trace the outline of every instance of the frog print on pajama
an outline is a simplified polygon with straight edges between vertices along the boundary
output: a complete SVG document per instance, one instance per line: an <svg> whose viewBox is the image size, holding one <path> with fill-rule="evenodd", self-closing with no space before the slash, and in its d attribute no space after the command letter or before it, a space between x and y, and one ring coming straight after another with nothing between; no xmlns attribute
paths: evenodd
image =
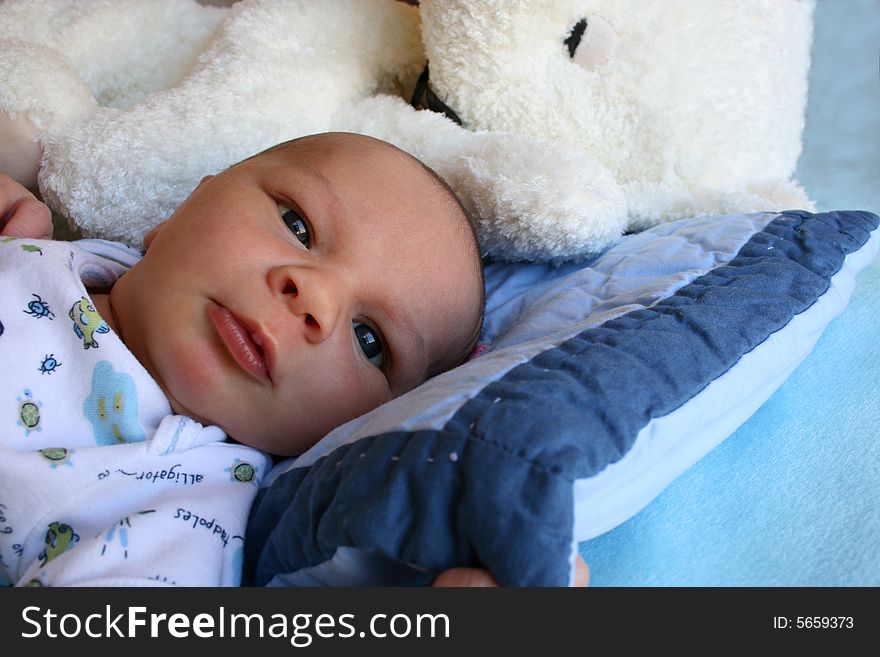
<svg viewBox="0 0 880 657"><path fill-rule="evenodd" d="M138 252L105 242L57 243L27 240L39 250L24 250L22 241L5 244L0 237L0 436L0 585L35 586L67 586L108 584L210 586L239 584L242 566L242 544L250 505L272 460L258 451L226 441L222 430L175 414L161 388L108 325L90 296L90 290L107 291L139 256ZM186 523L178 516L180 508L193 517Z"/></svg>
<svg viewBox="0 0 880 657"><path fill-rule="evenodd" d="M42 256L44 251L38 246L31 244L24 243L20 245L22 250L27 253L34 253ZM0 240L0 242L5 244L14 241L20 240L22 238L11 237L7 237Z"/></svg>
<svg viewBox="0 0 880 657"><path fill-rule="evenodd" d="M83 402L83 412L93 426L95 442L99 445L110 445L143 441L146 435L138 420L138 402L137 391L133 378L127 374L115 371L110 361L99 361L93 369L91 393Z"/></svg>
<svg viewBox="0 0 880 657"><path fill-rule="evenodd" d="M29 244L22 244L21 247L23 251L31 253L36 253L40 255L43 255L42 249L37 246Z"/></svg>

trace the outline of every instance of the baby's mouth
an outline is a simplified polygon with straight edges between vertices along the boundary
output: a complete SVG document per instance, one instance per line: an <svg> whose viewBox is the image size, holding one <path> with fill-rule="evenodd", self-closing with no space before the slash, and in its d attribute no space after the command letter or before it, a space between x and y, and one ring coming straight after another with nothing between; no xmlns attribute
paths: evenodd
<svg viewBox="0 0 880 657"><path fill-rule="evenodd" d="M240 320L224 306L212 301L208 308L209 315L222 341L233 358L240 367L259 381L271 383L271 376L263 338L259 333L250 331L244 321Z"/></svg>

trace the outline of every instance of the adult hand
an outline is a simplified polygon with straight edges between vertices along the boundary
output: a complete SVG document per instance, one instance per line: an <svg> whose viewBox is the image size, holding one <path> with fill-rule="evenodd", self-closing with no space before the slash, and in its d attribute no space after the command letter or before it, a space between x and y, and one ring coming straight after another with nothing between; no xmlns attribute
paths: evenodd
<svg viewBox="0 0 880 657"><path fill-rule="evenodd" d="M4 174L0 174L0 236L42 239L51 239L53 230L51 211L45 204L41 202L29 191L10 177Z"/></svg>
<svg viewBox="0 0 880 657"><path fill-rule="evenodd" d="M488 571L474 568L454 568L440 574L434 581L432 586L437 587L498 587L497 583ZM575 587L587 587L589 582L589 569L582 557L578 556L576 560Z"/></svg>

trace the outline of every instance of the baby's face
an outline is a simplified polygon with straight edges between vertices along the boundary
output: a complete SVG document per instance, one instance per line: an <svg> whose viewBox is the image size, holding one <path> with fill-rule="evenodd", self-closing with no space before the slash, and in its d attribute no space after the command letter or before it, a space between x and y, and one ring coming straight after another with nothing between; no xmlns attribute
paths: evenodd
<svg viewBox="0 0 880 657"><path fill-rule="evenodd" d="M111 301L122 339L168 395L175 411L221 427L237 441L280 455L301 453L333 428L417 386L429 376L462 362L476 339L482 309L478 256L464 221L420 164L385 144L363 137L340 134L316 136L252 158L202 183L170 219L147 238L147 255L112 288Z"/></svg>

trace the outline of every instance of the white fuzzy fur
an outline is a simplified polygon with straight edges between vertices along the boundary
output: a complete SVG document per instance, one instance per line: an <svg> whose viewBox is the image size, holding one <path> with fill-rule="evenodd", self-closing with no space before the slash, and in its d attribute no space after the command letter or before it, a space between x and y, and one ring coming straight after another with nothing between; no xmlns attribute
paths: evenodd
<svg viewBox="0 0 880 657"><path fill-rule="evenodd" d="M39 128L44 154L38 181L45 199L88 234L139 244L144 232L170 215L201 178L280 141L315 132L345 129L384 138L425 161L449 181L474 216L485 252L507 258L557 261L599 251L617 240L623 231L681 215L809 204L790 176L800 148L812 4L795 0L672 0L653 4L644 0L423 0L421 11L393 0L244 0L228 10L202 6L191 0L3 0L0 9L0 111L29 118ZM431 59L432 86L467 119L467 130L432 112L413 111L404 100L425 62L425 47ZM574 64L560 44L575 19L596 14Z"/></svg>
<svg viewBox="0 0 880 657"><path fill-rule="evenodd" d="M576 146L598 159L622 186L627 200L630 229L639 229L673 217L812 206L792 176L801 150L812 27L813 0L422 0L423 31L434 91L474 129L513 131ZM585 17L589 25L573 61L562 44L575 22Z"/></svg>
<svg viewBox="0 0 880 657"><path fill-rule="evenodd" d="M201 178L280 141L321 131L350 130L382 137L419 157L448 179L475 217L485 251L514 259L561 259L599 250L619 239L625 217L622 195L603 167L576 149L517 135L468 131L433 113L413 111L400 95L411 90L425 63L417 9L388 0L246 0L229 10L207 9L187 0L144 3L124 0L58 2L43 16L33 0L10 0L0 7L0 23L29 25L30 33L17 36L42 45L51 58L66 62L53 78L39 74L50 86L85 82L98 101L67 96L79 121L41 122L44 154L39 180L42 193L54 208L72 219L85 233L138 244L146 230L169 216ZM14 58L20 78L32 77L38 58ZM168 66L165 81L148 62L157 57ZM51 108L65 105L58 98L33 94ZM10 101L0 104L8 113L23 112L23 104ZM150 25L150 30L133 34L137 22ZM112 26L132 39L126 46ZM205 23L195 30L201 14ZM124 18L134 12L137 21Z"/></svg>

